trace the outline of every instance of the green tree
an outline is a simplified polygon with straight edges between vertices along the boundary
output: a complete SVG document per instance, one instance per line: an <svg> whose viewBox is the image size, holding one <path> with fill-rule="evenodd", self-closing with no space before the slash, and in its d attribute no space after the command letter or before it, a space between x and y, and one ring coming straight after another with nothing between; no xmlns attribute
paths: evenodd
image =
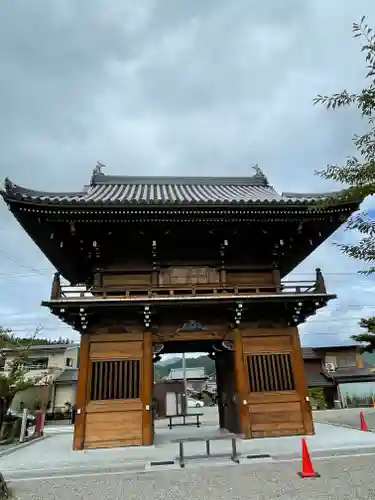
<svg viewBox="0 0 375 500"><path fill-rule="evenodd" d="M326 201L330 205L344 201L361 200L370 195L375 195L375 37L370 27L366 24L364 15L359 23L353 23L352 29L354 38L359 38L362 42L361 50L365 56L366 71L365 76L366 83L363 89L356 93L351 93L346 90L329 96L318 95L314 100L314 104L322 104L328 109L334 110L345 107L354 107L358 109L368 126L367 132L362 135L354 135L353 140L358 156L348 157L343 165L329 165L323 170L316 173L323 178L336 181L343 186L341 191L335 196ZM375 224L366 212L362 211L351 217L347 223L347 229L357 232L359 236L358 242L353 244L341 244L337 245L344 254L366 263L367 268L358 272L368 275L375 272ZM368 329L368 333L361 333L351 338L363 344L359 350L370 352L375 351L375 339L374 330L375 318L361 320L360 326Z"/></svg>
<svg viewBox="0 0 375 500"><path fill-rule="evenodd" d="M362 353L366 352L370 352L370 353L375 351L375 317L372 317L368 319L363 319L359 322L361 327L367 329L367 332L360 333L352 336L354 340L361 343L361 345L359 349Z"/></svg>
<svg viewBox="0 0 375 500"><path fill-rule="evenodd" d="M27 370L23 366L29 355L30 347L35 344L40 328L37 328L32 337L26 343L24 339L19 339L13 334L11 330L0 327L0 368L4 369L7 357L9 356L9 350L13 351L11 360L7 365L7 370L0 372L0 433L5 416L16 394L33 386L38 380L27 377Z"/></svg>

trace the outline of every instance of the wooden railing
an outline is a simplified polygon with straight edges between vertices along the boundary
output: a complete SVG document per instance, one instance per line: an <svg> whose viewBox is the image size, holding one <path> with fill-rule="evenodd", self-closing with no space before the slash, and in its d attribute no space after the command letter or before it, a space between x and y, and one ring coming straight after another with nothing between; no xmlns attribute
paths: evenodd
<svg viewBox="0 0 375 500"><path fill-rule="evenodd" d="M307 294L326 293L324 282L319 269L316 281L282 281L280 285L238 284L225 285L211 284L162 285L154 286L135 286L127 285L102 287L98 286L87 287L83 285L70 286L61 284L59 276L55 275L52 287L51 300L61 299L98 298L116 298L121 297L130 299L135 298L146 298L169 297L174 296L181 297L186 296L243 295L266 294Z"/></svg>

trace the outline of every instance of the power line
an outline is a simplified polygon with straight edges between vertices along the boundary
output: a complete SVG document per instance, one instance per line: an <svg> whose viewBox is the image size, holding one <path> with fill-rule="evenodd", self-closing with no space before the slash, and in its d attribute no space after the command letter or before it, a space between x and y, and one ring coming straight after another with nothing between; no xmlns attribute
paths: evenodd
<svg viewBox="0 0 375 500"><path fill-rule="evenodd" d="M7 252L0 248L0 254L2 255L11 262L18 266L23 268L29 271L31 271L38 274L43 273L45 272L23 264L17 261L10 255Z"/></svg>
<svg viewBox="0 0 375 500"><path fill-rule="evenodd" d="M38 273L40 274L35 273L31 274L15 273L0 273L0 279L8 280L9 279L28 279L37 277L38 278L42 278L50 276L53 273L44 274Z"/></svg>
<svg viewBox="0 0 375 500"><path fill-rule="evenodd" d="M0 255L2 255L8 260L14 264L32 273L0 273L0 276L7 277L14 277L18 276L29 277L37 275L45 275L50 274L51 271L44 269L37 269L33 267L25 265L18 261L7 252L0 248ZM323 276L361 276L361 273L357 272L343 272L329 273L323 271ZM288 274L292 279L294 275L295 276L310 276L314 274L313 272L308 273L308 272L303 273L301 272L292 272Z"/></svg>

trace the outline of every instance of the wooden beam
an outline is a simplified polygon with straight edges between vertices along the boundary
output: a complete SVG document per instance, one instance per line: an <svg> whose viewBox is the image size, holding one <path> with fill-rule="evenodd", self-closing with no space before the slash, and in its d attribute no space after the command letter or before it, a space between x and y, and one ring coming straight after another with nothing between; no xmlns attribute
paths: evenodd
<svg viewBox="0 0 375 500"><path fill-rule="evenodd" d="M85 434L86 410L89 381L90 351L89 333L83 333L81 337L79 357L79 366L76 393L76 413L74 430L73 449L76 450L81 450L84 448Z"/></svg>
<svg viewBox="0 0 375 500"><path fill-rule="evenodd" d="M186 332L164 333L158 334L154 334L153 337L154 343L166 342L171 341L196 341L223 340L226 336L224 332L206 332L208 331L200 332Z"/></svg>
<svg viewBox="0 0 375 500"><path fill-rule="evenodd" d="M141 395L143 408L142 425L142 445L151 445L153 441L153 425L152 418L153 420L152 407L153 383L152 343L152 333L148 331L144 332L143 345L143 371Z"/></svg>

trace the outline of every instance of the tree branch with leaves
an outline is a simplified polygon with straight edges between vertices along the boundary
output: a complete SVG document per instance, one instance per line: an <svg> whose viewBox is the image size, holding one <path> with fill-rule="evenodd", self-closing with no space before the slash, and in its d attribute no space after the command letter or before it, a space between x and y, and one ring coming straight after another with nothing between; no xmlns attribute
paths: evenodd
<svg viewBox="0 0 375 500"><path fill-rule="evenodd" d="M321 104L328 109L334 110L345 107L356 107L368 124L368 131L362 135L354 135L353 141L359 156L349 157L343 165L327 165L325 169L316 173L323 178L338 182L343 185L342 189L335 197L334 202L339 203L343 201L359 200L375 194L375 36L363 17L359 23L353 23L352 29L353 37L361 39L362 43L361 52L365 54L366 71L365 76L366 84L362 90L357 93L350 93L346 90L329 96L318 95L314 100L314 104ZM367 268L358 272L363 274L369 275L375 272L375 222L370 218L368 213L360 212L351 217L347 223L346 230L358 232L359 240L356 244L336 244L343 253L351 257L366 263ZM351 338L365 345L361 346L360 350L370 352L375 351L374 318L361 320L360 326L368 329L368 333L361 333Z"/></svg>
<svg viewBox="0 0 375 500"><path fill-rule="evenodd" d="M26 339L19 339L13 334L11 330L0 327L0 366L4 371L0 372L0 398L2 402L0 413L0 431L7 412L16 394L29 388L34 386L37 380L27 376L27 370L25 367L25 362L28 358L30 349L34 344L37 337L41 330L41 327L37 327L33 335L25 342ZM7 362L10 352L12 355L11 360Z"/></svg>
<svg viewBox="0 0 375 500"><path fill-rule="evenodd" d="M322 104L328 109L334 110L344 107L354 106L361 112L362 116L369 123L369 131L362 135L354 135L353 142L358 152L358 157L349 157L343 165L327 165L325 169L316 173L323 178L335 181L345 185L335 198L337 202L362 199L375 193L375 36L363 17L360 23L353 23L353 31L354 37L363 39L362 51L366 54L365 58L367 70L365 78L369 81L368 86L357 93L350 93L346 90L329 96L318 95L314 100L314 104ZM348 245L339 244L340 250L352 257L366 262L371 266L363 273L371 273L375 271L375 246L373 237L375 233L375 224L369 217L367 213L362 213L352 216L347 225L347 230L353 230L358 231L362 238L358 244Z"/></svg>

